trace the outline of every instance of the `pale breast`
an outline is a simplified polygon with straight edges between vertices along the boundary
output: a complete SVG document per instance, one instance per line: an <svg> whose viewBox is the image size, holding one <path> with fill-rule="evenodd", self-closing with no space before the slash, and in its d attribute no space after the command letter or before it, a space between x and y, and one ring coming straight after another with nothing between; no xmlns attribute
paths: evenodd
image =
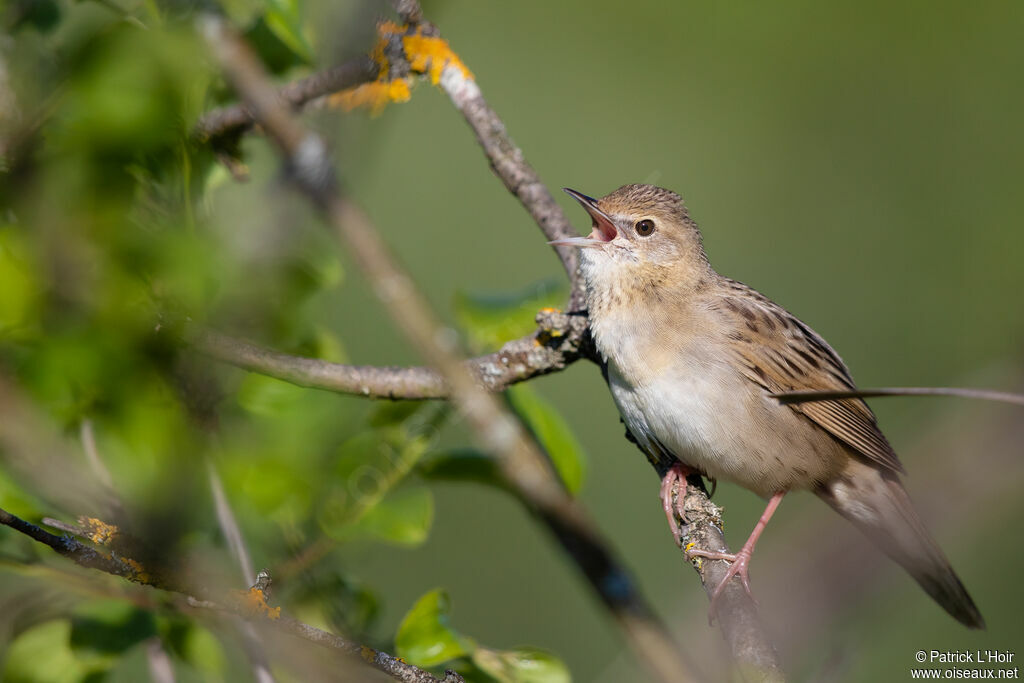
<svg viewBox="0 0 1024 683"><path fill-rule="evenodd" d="M663 360L663 353L648 349L647 353L631 354L620 348L608 356L610 386L615 401L629 429L644 446L655 439L681 461L713 478L733 481L765 497L779 490L810 488L835 476L846 456L844 447L806 418L768 396L766 392L729 365L724 354L716 353L712 342L696 339L682 346L676 346L670 363ZM654 358L657 370L652 372L646 358Z"/></svg>

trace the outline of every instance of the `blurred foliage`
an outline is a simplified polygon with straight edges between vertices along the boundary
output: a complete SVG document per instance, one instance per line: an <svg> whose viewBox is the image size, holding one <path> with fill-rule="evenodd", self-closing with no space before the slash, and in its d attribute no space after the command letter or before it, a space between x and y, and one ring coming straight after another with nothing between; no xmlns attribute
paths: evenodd
<svg viewBox="0 0 1024 683"><path fill-rule="evenodd" d="M548 280L535 283L522 291L504 294L458 293L453 307L458 320L467 333L470 345L477 351L494 351L507 341L531 333L536 327L534 319L538 310L547 307L557 307L564 303L568 289L561 283Z"/></svg>
<svg viewBox="0 0 1024 683"><path fill-rule="evenodd" d="M288 612L389 650L409 640L410 619L398 634L381 632L377 621L386 587L346 570L345 556L386 545L409 549L427 542L435 519L435 490L416 474L422 459L440 459L449 410L443 403L383 403L374 406L220 366L183 352L178 338L183 321L230 330L288 352L339 362L348 360L345 340L323 315L321 302L346 286L341 258L332 237L311 221L303 204L275 183L272 211L259 221L233 220L216 205L231 179L207 149L191 140L190 129L201 113L232 98L194 31L192 10L186 3L20 2L3 7L2 76L14 97L2 99L3 173L0 183L0 368L21 401L43 417L37 442L0 428L5 465L0 471L0 506L36 521L47 515L69 518L123 508L123 516L109 519L161 547L152 561L213 567L219 582L234 574L203 474L208 460L219 472L254 558L281 567L279 599ZM4 633L2 680L136 680L146 675L148 645L158 641L184 680L238 680L247 669L245 653L229 627L134 601L129 587L103 583L115 597L100 598L61 561L16 535L1 533L0 552L9 559L0 571L17 578L0 590L0 602L13 606L0 620ZM317 53L310 12L304 0L236 0L223 6L273 73L292 78L308 73ZM466 295L466 329L474 340L490 343L532 324L532 308L561 297L559 288L544 284L523 297L482 298ZM413 657L430 667L454 658L478 680L565 680L535 673L564 667L547 655L496 651L476 664L467 649L442 658ZM85 419L95 427L97 452L113 478L117 505L98 494L84 503L43 484L58 471L86 472L77 433ZM571 448L558 463L574 491L580 484L579 447L544 400L526 393L515 401L550 448ZM28 595L39 593L53 604L44 613ZM23 564L55 567L52 573L22 571ZM22 448L32 453L33 467L14 456ZM298 666L284 658L274 666ZM58 451L37 452L56 442Z"/></svg>
<svg viewBox="0 0 1024 683"><path fill-rule="evenodd" d="M123 513L109 518L157 547L154 559L194 568L225 592L241 583L217 522L205 472L208 461L219 472L256 566L270 566L283 612L432 667L454 667L476 681L557 681L637 679L640 669L561 555L510 495L491 456L473 449L459 418L439 403L367 403L228 368L183 351L177 337L183 322L206 325L284 352L337 361L398 365L418 362L331 237L287 188L275 153L258 134L241 141L252 181L238 184L189 133L201 113L235 100L193 29L197 3L148 0L11 0L0 5L0 366L5 406L28 406L25 421L0 416L0 506L31 520L115 514L85 460L78 430L89 419ZM684 192L717 267L767 292L825 334L865 384L978 384L1012 389L1024 343L1024 310L1012 300L1024 286L1018 201L1024 145L1021 129L1024 4L1005 2L720 4L438 0L425 8L473 72L531 161L553 188L566 184L596 196L626 182L657 182ZM532 331L537 308L564 305L559 265L519 206L486 170L472 135L442 96L422 86L409 103L376 116L308 113L340 158L339 173L434 302L477 352ZM759 595L766 612L781 616L773 629L793 670L886 681L921 647L1012 649L1020 639L1019 553L1010 542L1022 516L1018 496L991 494L996 485L1018 492L1024 470L993 458L1016 443L978 432L976 413L944 413L940 403L878 403L878 413L911 472L911 491L941 511L963 468L1000 474L969 501L970 514L934 514L935 530L989 619L989 633L965 635L915 592L829 584L827 569L815 574L839 607L801 631L800 596L819 587L807 582ZM246 680L251 666L231 624L181 613L158 597L74 568L34 542L0 528L0 679L14 681L135 681L148 677L147 649L156 638L170 657L178 680ZM628 443L597 372L582 367L508 391L507 402L542 443L569 492L584 497L661 612L695 651L716 652L718 634L705 628L705 600L669 545L650 469ZM228 0L221 5L281 83L368 49L382 1ZM763 544L758 568L786 568L793 549L826 546L843 524L794 495ZM733 541L746 533L761 503L723 484ZM283 680L309 679L314 658L269 648ZM953 425L964 440L922 440L938 423ZM992 546L1010 547L998 563L985 560ZM449 622L449 593L457 607L458 630ZM894 569L892 586L910 587Z"/></svg>
<svg viewBox="0 0 1024 683"><path fill-rule="evenodd" d="M408 662L424 667L437 667L441 665L450 665L457 660L468 659L474 668L457 667L468 681L499 681L503 683L568 683L570 676L565 666L557 657L534 648L522 648L506 651L497 651L483 647L454 630L449 622L450 600L442 590L434 590L422 596L412 607L401 622L396 638L397 653Z"/></svg>

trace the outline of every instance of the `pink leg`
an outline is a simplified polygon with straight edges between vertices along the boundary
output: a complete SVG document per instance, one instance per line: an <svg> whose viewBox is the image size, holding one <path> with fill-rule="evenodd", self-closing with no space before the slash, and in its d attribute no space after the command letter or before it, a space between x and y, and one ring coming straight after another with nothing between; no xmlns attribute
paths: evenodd
<svg viewBox="0 0 1024 683"><path fill-rule="evenodd" d="M677 545L681 546L681 528L678 520L686 521L683 507L687 483L686 479L693 471L677 462L666 473L662 480L660 490L660 496L670 529ZM674 498L672 492L674 487L678 482L678 490Z"/></svg>
<svg viewBox="0 0 1024 683"><path fill-rule="evenodd" d="M688 550L688 556L696 556L716 560L724 560L732 563L726 575L714 591L711 601L710 614L714 613L717 600L728 582L733 576L738 576L749 596L753 599L749 584L748 571L754 548L761 534L784 497L785 492L778 492L771 497L764 512L746 542L738 553L732 554L706 551L697 549Z"/></svg>

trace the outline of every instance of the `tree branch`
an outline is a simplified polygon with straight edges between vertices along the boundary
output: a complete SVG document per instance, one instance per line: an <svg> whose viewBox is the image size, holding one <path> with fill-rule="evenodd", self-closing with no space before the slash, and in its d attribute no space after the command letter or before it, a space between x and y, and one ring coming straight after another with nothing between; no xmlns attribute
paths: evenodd
<svg viewBox="0 0 1024 683"><path fill-rule="evenodd" d="M495 454L505 477L548 525L574 559L623 628L640 659L660 681L690 680L692 668L683 661L675 644L636 591L633 582L607 547L578 503L566 494L536 443L504 406L480 385L456 350L452 332L443 327L411 279L398 265L362 211L340 196L325 146L318 137L303 129L280 104L254 55L222 18L207 14L201 20L202 33L228 77L277 147L298 188L306 195L345 244L402 332L444 378L452 397L487 450Z"/></svg>
<svg viewBox="0 0 1024 683"><path fill-rule="evenodd" d="M186 340L200 353L247 370L267 375L305 387L386 399L445 399L451 395L444 377L436 370L426 367L392 367L340 364L322 360L284 354L209 330L186 331ZM593 349L589 342L586 317L545 310L537 315L538 328L533 334L505 343L499 351L466 361L466 368L483 387L492 392L501 391L516 383L563 369L580 358L593 356Z"/></svg>
<svg viewBox="0 0 1024 683"><path fill-rule="evenodd" d="M276 93L279 100L296 110L321 97L374 80L378 76L379 67L369 56L363 55L350 61L285 85ZM255 121L252 112L245 106L240 104L213 110L203 115L193 129L193 135L199 140L205 142L236 136L251 128Z"/></svg>
<svg viewBox="0 0 1024 683"><path fill-rule="evenodd" d="M731 581L724 589L716 604L716 616L724 638L745 680L769 682L783 681L785 677L777 653L765 633L759 618L756 605L738 581ZM712 552L731 553L723 535L722 509L712 502L702 487L690 485L685 488L684 505L686 516L682 548L684 558L686 548L695 547ZM695 557L690 561L700 577L709 599L726 576L730 563ZM673 489L673 496L678 496L678 489Z"/></svg>
<svg viewBox="0 0 1024 683"><path fill-rule="evenodd" d="M170 583L159 577L167 575L148 571L133 560L101 552L70 536L57 536L0 508L0 524L10 527L49 547L62 556L85 568L94 569L161 590L177 593L183 596L190 607L227 613L240 617L251 623L259 623L299 637L319 645L351 655L355 655L375 668L390 675L397 680L412 683L459 683L464 679L449 671L444 679L439 679L428 672L406 663L386 653L378 651L290 618L279 616L278 610L269 608L263 602L263 609L254 609L252 604L245 600L218 600L194 597L195 589L187 589L178 582Z"/></svg>

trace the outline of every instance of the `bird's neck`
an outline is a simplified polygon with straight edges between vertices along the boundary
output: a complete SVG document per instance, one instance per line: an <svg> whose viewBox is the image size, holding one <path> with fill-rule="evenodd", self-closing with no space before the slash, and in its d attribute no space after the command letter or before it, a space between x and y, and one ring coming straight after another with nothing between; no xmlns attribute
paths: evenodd
<svg viewBox="0 0 1024 683"><path fill-rule="evenodd" d="M717 274L710 268L683 272L678 266L634 266L611 263L583 263L583 273L587 283L587 300L592 332L598 349L605 358L629 374L628 367L669 342L676 343L693 328L688 322L692 318L703 291L712 285Z"/></svg>

